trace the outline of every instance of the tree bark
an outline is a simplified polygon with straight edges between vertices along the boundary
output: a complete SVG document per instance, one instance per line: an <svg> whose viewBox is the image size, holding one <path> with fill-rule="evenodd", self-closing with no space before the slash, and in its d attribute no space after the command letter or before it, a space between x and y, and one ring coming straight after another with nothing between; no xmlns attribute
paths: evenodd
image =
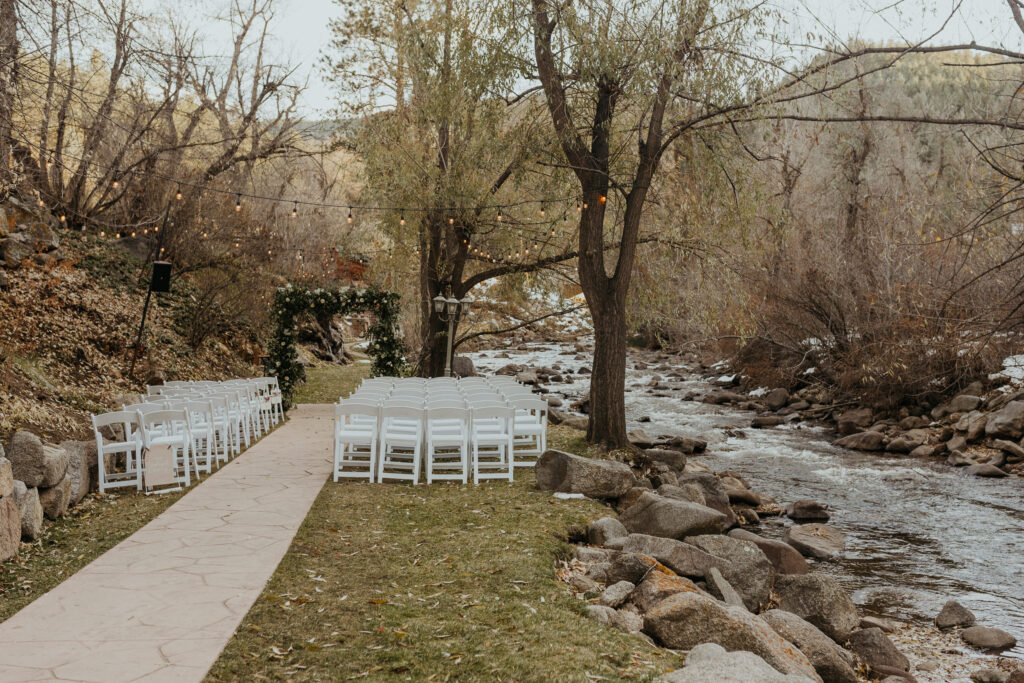
<svg viewBox="0 0 1024 683"><path fill-rule="evenodd" d="M605 296L601 296L599 301L590 294L586 294L594 324L594 343L593 364L591 378L587 441L609 449L622 447L629 443L626 434L624 396L626 353L626 314L624 297L616 295L609 286Z"/></svg>
<svg viewBox="0 0 1024 683"><path fill-rule="evenodd" d="M17 35L17 18L16 0L0 0L0 201L5 200L13 188L14 180L14 170L12 166L12 126L13 106L16 83L18 46Z"/></svg>

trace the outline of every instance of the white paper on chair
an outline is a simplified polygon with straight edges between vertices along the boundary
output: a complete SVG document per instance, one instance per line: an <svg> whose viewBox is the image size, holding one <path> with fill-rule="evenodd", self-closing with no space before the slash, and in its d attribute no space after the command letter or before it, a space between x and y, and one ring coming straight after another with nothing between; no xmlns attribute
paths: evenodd
<svg viewBox="0 0 1024 683"><path fill-rule="evenodd" d="M144 457L144 477L146 488L152 488L176 483L175 478L175 456L174 449L170 446L157 446L146 449Z"/></svg>

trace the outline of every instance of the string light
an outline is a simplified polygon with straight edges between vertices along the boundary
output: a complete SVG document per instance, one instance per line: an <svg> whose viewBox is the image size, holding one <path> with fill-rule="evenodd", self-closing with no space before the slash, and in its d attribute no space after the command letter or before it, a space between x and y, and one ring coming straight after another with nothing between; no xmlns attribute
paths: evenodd
<svg viewBox="0 0 1024 683"><path fill-rule="evenodd" d="M53 165L53 160L48 157L45 164L47 170L51 169Z"/></svg>
<svg viewBox="0 0 1024 683"><path fill-rule="evenodd" d="M599 196L599 202L602 204L606 203L607 199L607 197L603 194Z"/></svg>
<svg viewBox="0 0 1024 683"><path fill-rule="evenodd" d="M235 211L240 213L241 209L241 196L240 194L236 194L236 198Z"/></svg>
<svg viewBox="0 0 1024 683"><path fill-rule="evenodd" d="M404 214L400 216L400 225L404 226L406 223L407 222L405 221Z"/></svg>
<svg viewBox="0 0 1024 683"><path fill-rule="evenodd" d="M65 214L61 214L59 218L60 222L62 223L66 223L66 216ZM83 228L84 230L84 225Z"/></svg>
<svg viewBox="0 0 1024 683"><path fill-rule="evenodd" d="M177 200L182 200L183 198L183 194L182 192L180 182L177 187L177 190L175 196Z"/></svg>
<svg viewBox="0 0 1024 683"><path fill-rule="evenodd" d="M291 212L291 216L292 218L296 218L298 214L297 207L297 201L293 204L293 208Z"/></svg>
<svg viewBox="0 0 1024 683"><path fill-rule="evenodd" d="M349 207L347 219L347 224L352 224L353 222L353 216L352 209L353 208Z"/></svg>
<svg viewBox="0 0 1024 683"><path fill-rule="evenodd" d="M576 206L576 208L577 212L581 212L581 207L580 202L577 201Z"/></svg>
<svg viewBox="0 0 1024 683"><path fill-rule="evenodd" d="M545 218L545 208L543 202L540 205L540 211L539 211L541 218Z"/></svg>
<svg viewBox="0 0 1024 683"><path fill-rule="evenodd" d="M112 180L112 188L116 190L119 189L120 185L120 181L116 178Z"/></svg>
<svg viewBox="0 0 1024 683"><path fill-rule="evenodd" d="M499 211L497 214L497 221L500 222L502 221L502 213L499 209Z"/></svg>
<svg viewBox="0 0 1024 683"><path fill-rule="evenodd" d="M453 225L455 221L454 217L449 217L449 224L452 225Z"/></svg>
<svg viewBox="0 0 1024 683"><path fill-rule="evenodd" d="M45 203L41 196L40 195L37 202L39 207L44 207L45 205Z"/></svg>

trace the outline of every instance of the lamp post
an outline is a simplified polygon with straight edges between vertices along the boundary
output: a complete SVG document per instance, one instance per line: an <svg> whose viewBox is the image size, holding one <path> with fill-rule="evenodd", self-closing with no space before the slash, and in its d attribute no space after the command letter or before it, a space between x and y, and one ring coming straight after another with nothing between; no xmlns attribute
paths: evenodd
<svg viewBox="0 0 1024 683"><path fill-rule="evenodd" d="M449 378L452 374L452 364L454 325L464 309L468 308L472 301L469 297L461 299L439 295L433 299L434 307L440 318L448 323L447 338L447 345L445 371L445 376Z"/></svg>

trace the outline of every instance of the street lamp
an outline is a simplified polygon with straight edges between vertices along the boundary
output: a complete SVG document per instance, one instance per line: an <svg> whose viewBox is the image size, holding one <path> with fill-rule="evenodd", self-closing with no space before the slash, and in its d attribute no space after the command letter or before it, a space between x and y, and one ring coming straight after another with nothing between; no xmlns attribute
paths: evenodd
<svg viewBox="0 0 1024 683"><path fill-rule="evenodd" d="M455 322L460 316L464 309L468 308L472 301L469 297L460 300L450 296L439 295L433 299L435 311L443 321L448 323L445 376L449 378L452 374L451 366L452 362L454 327Z"/></svg>

